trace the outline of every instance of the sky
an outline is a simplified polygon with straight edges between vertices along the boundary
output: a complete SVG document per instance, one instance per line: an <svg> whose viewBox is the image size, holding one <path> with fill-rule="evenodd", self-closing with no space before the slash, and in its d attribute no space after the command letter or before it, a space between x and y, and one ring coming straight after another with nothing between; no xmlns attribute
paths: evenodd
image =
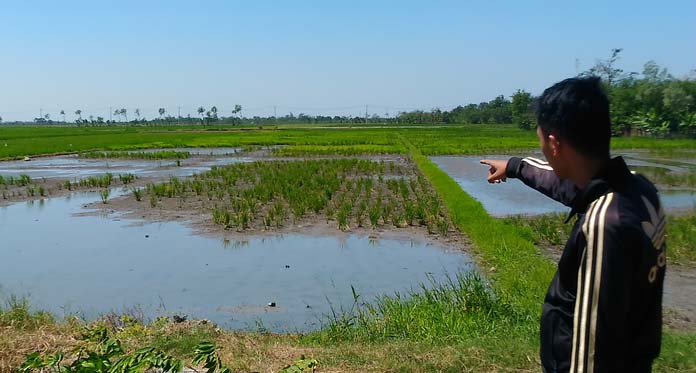
<svg viewBox="0 0 696 373"><path fill-rule="evenodd" d="M612 48L623 48L618 66L627 71L642 71L643 64L652 59L678 77L688 76L696 67L696 1L464 1L361 1L258 0L250 1L69 1L7 1L0 6L0 116L4 121L30 120L48 112L53 120L63 120L59 110L66 110L68 120L75 118L75 109L82 109L82 116L109 116L110 109L126 108L131 116L137 107L146 118L156 117L159 106L169 113L196 116L195 108L216 106L222 115L227 116L237 103L243 106L243 116L297 114L364 115L366 105L370 114L393 115L401 111L438 108L448 110L458 105L481 102L522 89L538 95L549 85L590 68L597 60L609 58Z"/></svg>

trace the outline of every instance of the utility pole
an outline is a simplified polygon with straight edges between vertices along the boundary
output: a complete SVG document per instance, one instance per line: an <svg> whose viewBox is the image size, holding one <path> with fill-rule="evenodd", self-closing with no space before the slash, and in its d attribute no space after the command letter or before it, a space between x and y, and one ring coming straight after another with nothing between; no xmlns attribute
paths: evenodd
<svg viewBox="0 0 696 373"><path fill-rule="evenodd" d="M109 121L112 122L112 108L113 107L109 106Z"/></svg>
<svg viewBox="0 0 696 373"><path fill-rule="evenodd" d="M180 124L181 114L181 108L182 107L178 106L178 111L177 122L178 126Z"/></svg>
<svg viewBox="0 0 696 373"><path fill-rule="evenodd" d="M273 106L274 112L274 121L277 122L277 112L276 108L277 109L275 105Z"/></svg>
<svg viewBox="0 0 696 373"><path fill-rule="evenodd" d="M366 105L365 108L365 122L367 125L368 117L368 105Z"/></svg>
<svg viewBox="0 0 696 373"><path fill-rule="evenodd" d="M39 118L43 118L42 109L41 107L40 109L40 114Z"/></svg>

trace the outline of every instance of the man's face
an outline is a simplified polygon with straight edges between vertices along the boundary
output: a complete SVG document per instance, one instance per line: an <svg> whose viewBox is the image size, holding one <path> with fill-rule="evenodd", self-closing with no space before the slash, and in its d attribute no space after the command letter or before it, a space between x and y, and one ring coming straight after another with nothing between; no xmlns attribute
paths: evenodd
<svg viewBox="0 0 696 373"><path fill-rule="evenodd" d="M542 130L541 127L537 126L537 135L540 143L540 147L543 154L548 162L551 163L551 156L550 158L551 152L548 137L544 135Z"/></svg>
<svg viewBox="0 0 696 373"><path fill-rule="evenodd" d="M555 138L551 138L543 133L543 132L539 126L537 128L537 134L540 144L541 151L551 167L553 168L555 173L559 178L563 178L565 173L563 171L563 163L559 155L559 151L557 142ZM557 143L552 144L555 140Z"/></svg>

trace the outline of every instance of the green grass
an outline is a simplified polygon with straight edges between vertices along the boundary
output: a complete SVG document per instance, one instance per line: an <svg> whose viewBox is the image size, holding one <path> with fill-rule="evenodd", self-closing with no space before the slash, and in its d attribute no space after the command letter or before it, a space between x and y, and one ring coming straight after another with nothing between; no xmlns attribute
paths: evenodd
<svg viewBox="0 0 696 373"><path fill-rule="evenodd" d="M545 214L532 217L518 216L503 218L502 222L512 229L517 229L521 237L525 237L538 245L563 245L569 235L572 228L572 222L564 224L566 214ZM667 233L667 257L669 263L688 265L692 266L696 265L696 209L687 213L674 216L668 214Z"/></svg>
<svg viewBox="0 0 696 373"><path fill-rule="evenodd" d="M93 158L98 159L107 158L130 159L144 159L151 160L174 159L185 159L190 157L190 153L183 151L164 151L146 152L112 151L104 152L106 151L92 151L80 153L80 157L85 158Z"/></svg>
<svg viewBox="0 0 696 373"><path fill-rule="evenodd" d="M0 327L10 327L22 330L34 330L44 325L52 324L55 322L53 317L50 313L42 311L32 310L27 299L14 296L10 296L5 302L5 307L0 307Z"/></svg>
<svg viewBox="0 0 696 373"><path fill-rule="evenodd" d="M669 216L667 224L667 251L668 261L672 263L696 266L696 210L692 210L690 213L678 216Z"/></svg>
<svg viewBox="0 0 696 373"><path fill-rule="evenodd" d="M254 127L115 127L94 128L58 127L0 127L0 159L6 159L45 154L71 153L98 150L117 151L151 148L194 147L234 147L286 145L276 153L283 155L376 154L408 152L396 135L401 134L424 155L463 154L487 154L537 150L538 142L534 131L524 131L510 125L466 125L429 128L425 126L392 128L379 126L315 128L310 126ZM656 152L681 152L685 149L696 149L696 140L676 139L616 138L613 142L613 149L646 149Z"/></svg>

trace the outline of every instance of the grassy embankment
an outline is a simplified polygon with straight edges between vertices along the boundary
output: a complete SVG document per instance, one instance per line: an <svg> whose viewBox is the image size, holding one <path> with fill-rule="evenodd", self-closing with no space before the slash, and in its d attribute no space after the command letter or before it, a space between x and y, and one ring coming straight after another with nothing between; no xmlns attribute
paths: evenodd
<svg viewBox="0 0 696 373"><path fill-rule="evenodd" d="M153 326L131 326L121 329L120 333L130 346L154 343L171 353L186 354L186 347L204 339L211 339L225 347L223 357L233 367L250 370L277 367L303 353L318 359L323 368L345 370L414 370L489 371L538 370L537 349L538 313L545 289L553 272L553 265L542 256L523 228L511 227L503 221L492 218L447 175L420 153L418 143L428 154L465 153L466 142L453 136L463 136L463 129L445 130L438 136L429 129L400 130L404 137L395 139L392 132L381 133L389 138L364 138L377 133L373 130L357 135L365 145L394 148L410 152L417 165L440 195L454 223L471 239L480 266L490 279L492 286L477 278L459 278L410 295L384 297L368 305L359 306L351 312L338 315L323 330L304 336L282 336L225 332L217 332L206 326L179 328L175 325ZM0 351L19 351L18 345L37 345L39 340L61 340L74 329L67 323L55 324L36 315L13 316L11 311L4 311L0 323L8 330L0 338ZM663 353L656 367L657 371L696 369L696 336L667 330L664 337ZM520 142L509 138L519 135L509 128L507 135L481 140L472 135L472 143L489 145L476 147L482 153L535 148L535 139L527 134ZM341 135L330 134L326 143L304 144L307 153L351 146L338 143ZM185 143L200 146L204 143L219 146L229 134ZM35 327L12 321L38 318ZM284 143L308 141L294 138L291 130ZM428 149L427 135L440 144ZM248 136L262 136L265 142L271 135L259 132ZM400 143L404 138L418 146Z"/></svg>
<svg viewBox="0 0 696 373"><path fill-rule="evenodd" d="M667 257L668 263L696 267L696 210L676 215L668 215L667 231L668 243ZM511 227L517 227L521 235L541 246L542 245L559 247L564 244L573 224L563 224L566 214L548 214L535 217L522 217L518 216L503 219L503 221Z"/></svg>

